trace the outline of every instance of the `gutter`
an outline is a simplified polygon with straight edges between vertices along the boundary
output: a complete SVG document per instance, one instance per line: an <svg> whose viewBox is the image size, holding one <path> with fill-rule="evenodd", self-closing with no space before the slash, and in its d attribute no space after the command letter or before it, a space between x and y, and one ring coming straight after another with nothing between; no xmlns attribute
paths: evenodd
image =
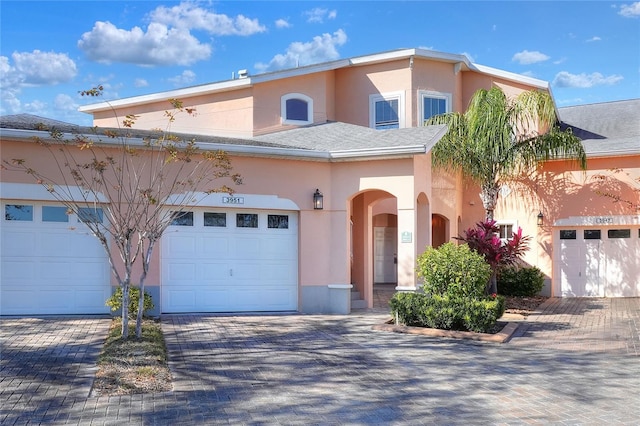
<svg viewBox="0 0 640 426"><path fill-rule="evenodd" d="M307 149L268 147L252 145L241 145L200 142L196 142L196 146L203 151L223 151L230 154L246 156L255 156L300 159L326 161L371 158L408 156L425 153L429 148L425 145L416 145L393 147L382 147L359 149L328 151L316 151ZM49 132L43 131L12 129L4 129L0 130L0 139L9 139L33 142L37 138L51 140ZM121 138L110 139L104 136L83 134L87 139L96 144L108 146L117 146L121 144ZM140 138L127 138L127 144L139 147L145 147L145 141ZM62 139L70 140L77 136L77 134L63 133Z"/></svg>

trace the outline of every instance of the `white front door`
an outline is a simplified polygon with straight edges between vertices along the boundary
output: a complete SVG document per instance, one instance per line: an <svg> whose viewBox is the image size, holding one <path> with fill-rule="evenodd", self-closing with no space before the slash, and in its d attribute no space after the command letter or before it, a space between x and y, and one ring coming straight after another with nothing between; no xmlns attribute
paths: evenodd
<svg viewBox="0 0 640 426"><path fill-rule="evenodd" d="M383 227L374 227L374 282L379 283L397 283L397 228Z"/></svg>

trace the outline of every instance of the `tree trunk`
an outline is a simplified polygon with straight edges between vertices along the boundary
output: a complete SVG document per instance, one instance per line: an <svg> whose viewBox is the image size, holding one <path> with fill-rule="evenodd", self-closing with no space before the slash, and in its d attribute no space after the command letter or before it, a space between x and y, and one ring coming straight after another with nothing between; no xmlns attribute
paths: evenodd
<svg viewBox="0 0 640 426"><path fill-rule="evenodd" d="M494 211L497 201L500 189L498 185L493 182L489 184L485 184L481 185L481 193L479 194L485 210L486 214L486 221L494 221Z"/></svg>
<svg viewBox="0 0 640 426"><path fill-rule="evenodd" d="M122 311L121 332L121 336L124 340L128 339L128 314L129 298L130 278L126 277L124 281L121 285L122 291L122 305L121 309Z"/></svg>
<svg viewBox="0 0 640 426"><path fill-rule="evenodd" d="M143 254L142 263L143 271L140 277L140 281L139 286L140 296L138 302L138 307L135 330L137 339L138 338L139 340L142 336L142 323L144 311L144 285L145 281L148 271L154 246L155 241L150 241L148 247L145 252L143 248Z"/></svg>
<svg viewBox="0 0 640 426"><path fill-rule="evenodd" d="M497 271L493 270L490 277L488 282L486 291L488 295L497 294Z"/></svg>

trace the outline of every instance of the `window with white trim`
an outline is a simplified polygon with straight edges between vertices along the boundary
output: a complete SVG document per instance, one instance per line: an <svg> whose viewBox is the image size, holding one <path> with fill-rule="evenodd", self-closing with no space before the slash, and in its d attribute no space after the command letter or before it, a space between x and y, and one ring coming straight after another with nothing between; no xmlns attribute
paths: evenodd
<svg viewBox="0 0 640 426"><path fill-rule="evenodd" d="M282 124L300 125L313 124L313 99L301 93L290 93L281 97L281 114Z"/></svg>
<svg viewBox="0 0 640 426"><path fill-rule="evenodd" d="M504 242L513 237L514 231L517 231L517 221L496 221L496 225L498 228L498 235L500 239Z"/></svg>
<svg viewBox="0 0 640 426"><path fill-rule="evenodd" d="M418 105L419 111L419 116L421 119L421 126L423 126L426 121L433 116L446 113L451 112L451 94L431 91L418 91L418 97L419 101Z"/></svg>
<svg viewBox="0 0 640 426"><path fill-rule="evenodd" d="M379 130L399 128L404 128L404 94L401 92L381 94L370 95L370 127Z"/></svg>

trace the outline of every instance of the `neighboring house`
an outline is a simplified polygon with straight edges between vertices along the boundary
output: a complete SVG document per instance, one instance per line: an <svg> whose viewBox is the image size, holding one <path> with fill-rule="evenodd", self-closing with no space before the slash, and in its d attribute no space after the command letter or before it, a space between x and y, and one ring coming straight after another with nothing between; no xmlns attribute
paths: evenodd
<svg viewBox="0 0 640 426"><path fill-rule="evenodd" d="M138 115L132 138L142 138L146 129L165 128L169 97L180 99L186 107L196 107L197 117L178 118L172 125L172 133L194 135L204 149L223 149L232 156L234 171L242 174L244 183L232 197L217 193L203 199L188 219L170 227L162 240L147 285L160 312L208 312L285 311L347 313L351 307L351 292L356 290L362 300L353 303L372 307L374 283L395 283L399 290L414 290L420 285L415 273L415 259L428 246L442 245L484 217L477 189L458 178L431 170L430 149L447 130L441 126L422 126L432 114L464 110L475 90L496 85L512 96L524 90L550 90L546 82L470 63L467 57L418 49L406 49L242 78L166 92L95 104L80 109L93 115L96 127L115 127L126 114ZM639 100L560 109L561 120L583 138L590 160L586 174L565 161L552 161L533 174L504 187L496 215L505 234L519 225L534 241L525 261L541 268L550 281L544 292L557 296L640 296L640 224L638 211L628 211L593 191L601 184L591 177L612 167L622 167L635 178L640 174ZM78 218L64 218L45 190L24 175L2 171L0 194L5 215L2 224L2 280L0 314L108 312L103 304L113 285L102 249L90 236L68 230ZM37 117L2 116L0 135L2 158L41 158L42 149L29 142L33 135L47 136L36 127ZM637 198L629 182L620 184L621 195ZM316 188L324 195L322 209L313 208ZM536 225L540 211L544 216L542 226ZM67 128L68 132L89 130Z"/></svg>

